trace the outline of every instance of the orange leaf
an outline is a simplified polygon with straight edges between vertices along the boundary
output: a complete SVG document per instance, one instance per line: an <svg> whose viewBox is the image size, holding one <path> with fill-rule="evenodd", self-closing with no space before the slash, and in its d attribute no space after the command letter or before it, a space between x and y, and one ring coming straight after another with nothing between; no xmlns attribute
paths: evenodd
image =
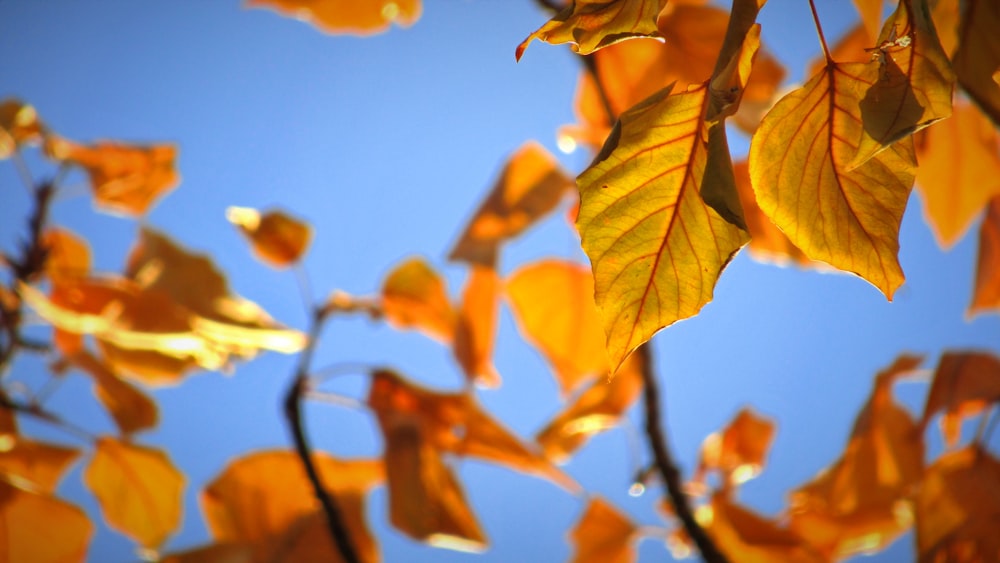
<svg viewBox="0 0 1000 563"><path fill-rule="evenodd" d="M530 42L536 38L551 44L570 43L573 51L583 56L618 42L637 37L661 37L656 24L656 17L667 4L667 0L573 0L541 27L526 38L516 49L515 57L518 61Z"/></svg>
<svg viewBox="0 0 1000 563"><path fill-rule="evenodd" d="M81 509L49 495L23 490L0 478L0 560L12 562L53 563L67 563L84 561L93 531L93 525Z"/></svg>
<svg viewBox="0 0 1000 563"><path fill-rule="evenodd" d="M97 207L108 212L133 216L142 216L151 208L154 202L173 189L181 179L175 169L176 148L172 145L135 146L106 141L96 143L91 146L80 145L65 139L50 137L47 141L46 149L51 158L72 163L85 169L89 175Z"/></svg>
<svg viewBox="0 0 1000 563"><path fill-rule="evenodd" d="M1000 310L1000 196L993 198L987 207L987 213L980 227L976 278L972 302L969 307L967 314L972 315L993 310Z"/></svg>
<svg viewBox="0 0 1000 563"><path fill-rule="evenodd" d="M609 368L604 335L594 301L593 279L588 268L574 263L552 260L547 260L523 267L509 277L506 283L506 292L522 334L537 347L553 367L562 392L567 394L591 376L607 373Z"/></svg>
<svg viewBox="0 0 1000 563"><path fill-rule="evenodd" d="M40 121L34 107L24 103L19 100L11 98L0 102L0 160L9 158L19 146L27 144L37 143L41 141L45 133L45 127Z"/></svg>
<svg viewBox="0 0 1000 563"><path fill-rule="evenodd" d="M781 264L789 262L802 266L815 265L804 253L788 240L787 236L779 229L763 213L757 203L751 184L748 164L745 160L734 164L734 172L737 190L743 210L744 217L750 237L749 248L752 254L756 259L764 261L771 261Z"/></svg>
<svg viewBox="0 0 1000 563"><path fill-rule="evenodd" d="M396 266L385 279L382 286L382 310L387 320L396 327L418 329L437 340L448 343L452 342L458 315L449 299L445 282L431 266L421 258L411 258Z"/></svg>
<svg viewBox="0 0 1000 563"><path fill-rule="evenodd" d="M994 74L1000 66L1000 34L995 33L1000 27L1000 4L992 0L968 0L962 19L959 44L952 60L958 81L968 94L996 125L1000 125L1000 85L994 79Z"/></svg>
<svg viewBox="0 0 1000 563"><path fill-rule="evenodd" d="M159 416L157 405L149 396L121 379L106 365L87 351L82 350L66 358L71 364L90 375L94 382L95 394L111 415L122 434L129 435L144 430L153 428L157 425Z"/></svg>
<svg viewBox="0 0 1000 563"><path fill-rule="evenodd" d="M919 366L923 359L913 356L900 356L893 365L878 374L871 397L856 419L852 434L842 457L809 483L791 493L788 510L790 527L827 557L837 559L884 548L912 525L912 515L909 498L922 477L924 449L919 427L905 410L893 401L891 390L894 381Z"/></svg>
<svg viewBox="0 0 1000 563"><path fill-rule="evenodd" d="M912 144L908 139L891 146L854 169L848 168L856 154L862 131L860 105L865 92L878 80L878 63L830 63L804 85L781 99L764 119L752 140L749 157L750 176L760 209L788 236L790 241L812 259L821 260L839 269L856 273L876 286L890 299L904 279L897 255L899 227L913 182L915 167Z"/></svg>
<svg viewBox="0 0 1000 563"><path fill-rule="evenodd" d="M275 268L282 269L298 263L307 250L312 238L312 231L309 225L280 211L268 211L262 215L257 209L233 206L226 209L226 218L238 228L249 241L254 252L259 259Z"/></svg>
<svg viewBox="0 0 1000 563"><path fill-rule="evenodd" d="M286 16L309 22L325 33L365 36L387 31L392 23L407 28L419 19L422 9L421 0L246 0L245 4L249 7L265 7L270 8Z"/></svg>
<svg viewBox="0 0 1000 563"><path fill-rule="evenodd" d="M184 477L173 465L162 451L103 436L97 442L93 457L83 472L84 481L89 490L96 496L105 519L110 527L132 538L146 548L157 548L180 526L182 512L181 507Z"/></svg>
<svg viewBox="0 0 1000 563"><path fill-rule="evenodd" d="M943 354L936 369L921 421L921 429L924 429L932 417L939 412L944 413L940 424L947 443L951 447L958 443L963 418L982 412L992 404L1000 400L1000 359L991 354L983 352L948 352Z"/></svg>
<svg viewBox="0 0 1000 563"><path fill-rule="evenodd" d="M254 547L248 545L227 543L229 544L215 544L163 555L160 561L164 563L257 563Z"/></svg>
<svg viewBox="0 0 1000 563"><path fill-rule="evenodd" d="M536 441L542 448L546 456L555 463L563 463L593 435L616 426L624 414L636 400L642 390L643 383L641 370L643 362L639 355L648 353L641 348L626 360L622 367L610 381L602 377L598 377L537 434Z"/></svg>
<svg viewBox="0 0 1000 563"><path fill-rule="evenodd" d="M627 517L606 501L599 497L592 497L585 511L570 533L570 541L574 548L574 552L571 561L575 563L627 563L637 560L635 548L639 530Z"/></svg>
<svg viewBox="0 0 1000 563"><path fill-rule="evenodd" d="M45 272L49 279L56 283L61 279L86 277L89 273L91 266L90 248L86 240L68 230L59 227L46 230L42 238L42 245L46 249Z"/></svg>
<svg viewBox="0 0 1000 563"><path fill-rule="evenodd" d="M948 248L961 239L966 230L992 197L1000 195L1000 138L994 125L976 107L960 99L955 104L953 117L920 133L916 139L917 156L920 164L916 178L917 188L924 200L924 215L941 247Z"/></svg>
<svg viewBox="0 0 1000 563"><path fill-rule="evenodd" d="M885 0L854 0L854 4L858 11L861 19L861 23L860 27L865 30L865 34L870 41L874 41L878 38L880 30L882 26L882 11Z"/></svg>
<svg viewBox="0 0 1000 563"><path fill-rule="evenodd" d="M480 206L450 253L449 260L491 267L495 265L500 244L519 235L556 207L563 196L572 185L572 181L562 170L553 156L540 145L532 141L521 146L508 160L486 199Z"/></svg>
<svg viewBox="0 0 1000 563"><path fill-rule="evenodd" d="M757 415L750 409L743 408L721 433L716 432L708 436L703 443L698 467L693 478L696 483L703 483L708 472L717 471L722 481L723 489L740 484L759 475L763 468L775 431L775 423Z"/></svg>
<svg viewBox="0 0 1000 563"><path fill-rule="evenodd" d="M501 384L500 376L493 365L492 358L497 319L499 292L499 276L493 268L474 265L470 270L457 323L453 351L467 378L481 387L496 388Z"/></svg>
<svg viewBox="0 0 1000 563"><path fill-rule="evenodd" d="M779 525L775 522L730 501L724 493L716 493L712 498L706 530L721 550L733 560L743 563L769 563L775 561L786 563L820 563L828 560L813 550L798 534Z"/></svg>
<svg viewBox="0 0 1000 563"><path fill-rule="evenodd" d="M996 562L1000 557L1000 536L996 532L1000 514L1000 462L987 451L973 445L954 452L944 454L928 468L915 499L917 553L921 561Z"/></svg>
<svg viewBox="0 0 1000 563"><path fill-rule="evenodd" d="M33 491L49 494L54 493L62 477L79 456L81 452L63 446L36 441L21 437L16 437L10 447L0 452L0 482L5 481Z"/></svg>

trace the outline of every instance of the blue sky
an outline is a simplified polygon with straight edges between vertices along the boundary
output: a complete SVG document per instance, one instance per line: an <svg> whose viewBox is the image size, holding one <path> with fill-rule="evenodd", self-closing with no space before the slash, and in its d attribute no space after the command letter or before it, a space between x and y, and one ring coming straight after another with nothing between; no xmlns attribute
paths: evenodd
<svg viewBox="0 0 1000 563"><path fill-rule="evenodd" d="M532 138L556 153L555 132L573 121L572 98L580 66L567 49L534 42L516 65L513 47L546 19L530 0L429 0L417 25L370 38L334 37L266 10L242 10L238 2L0 1L0 97L16 96L34 105L54 131L76 140L170 141L179 144L182 182L146 219L191 249L211 254L236 290L290 325L304 328L305 318L295 278L258 264L224 214L226 206L282 207L312 223L316 238L305 266L317 299L335 287L356 294L373 294L392 265L411 255L422 255L444 271L454 293L462 284L464 269L444 262L448 250L491 184L505 157ZM780 424L767 469L744 487L740 499L769 515L781 511L786 491L810 479L839 455L876 372L904 351L927 353L930 368L944 349L1000 347L1000 318L994 315L965 320L975 260L975 231L946 253L938 249L922 217L921 201L914 194L903 222L900 258L908 280L891 303L860 278L761 265L742 252L724 273L713 301L699 316L666 329L654 338L673 450L686 469L693 467L700 442L747 404ZM208 539L197 506L198 490L238 454L290 445L278 406L295 359L267 353L228 376L201 373L178 387L155 391L163 413L160 427L142 437L145 443L167 447L188 477L185 524L167 548L191 547ZM546 482L476 462L461 462L459 475L493 545L482 557L432 550L388 529L384 489L371 495L369 519L388 561L468 561L561 560L569 553L564 537L584 503ZM349 362L389 365L428 385L455 389L461 378L447 351L422 337L357 319L334 321L323 335L316 365ZM558 410L558 390L542 359L521 340L506 309L499 326L495 360L505 386L479 395L486 407L521 435L531 436ZM635 456L627 429L599 436L566 467L589 491L606 496L646 525L658 523L653 491L635 500L626 494ZM53 220L86 236L94 247L97 270L120 271L139 224L93 212L79 176L55 206ZM772 0L761 14L764 42L788 67L793 82L819 50L805 2ZM310 404L309 426L316 445L342 456L373 455L381 449L372 418L365 413ZM577 239L560 212L506 249L501 266L504 275L532 260L552 255L582 259ZM97 432L113 432L83 377L74 375L62 385L49 406ZM8 250L22 231L29 202L11 165L0 162L0 245ZM92 560L109 562L134 560L132 543L102 526L93 540ZM828 37L837 37L855 16L850 2L819 2ZM59 491L94 514L96 507L81 485L79 463ZM926 385L908 382L896 392L914 412L921 408ZM24 360L14 373L34 386L42 381L43 365ZM877 560L912 559L910 541L903 539ZM560 156L568 171L580 173L590 157L581 152ZM364 392L362 377L346 377L337 389L356 396ZM652 540L640 547L642 557L657 561L666 552ZM24 429L58 441L72 438L26 423ZM45 176L45 162L31 161L37 176ZM929 432L934 453L941 449L938 436Z"/></svg>

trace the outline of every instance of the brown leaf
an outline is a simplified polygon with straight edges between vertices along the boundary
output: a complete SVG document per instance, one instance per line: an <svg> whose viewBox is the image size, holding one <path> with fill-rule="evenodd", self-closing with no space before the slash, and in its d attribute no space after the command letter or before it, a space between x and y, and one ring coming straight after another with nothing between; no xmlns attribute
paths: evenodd
<svg viewBox="0 0 1000 563"><path fill-rule="evenodd" d="M791 263L802 266L820 266L808 258L804 253L788 240L787 236L761 211L757 203L751 184L748 163L744 160L734 164L734 172L736 185L743 211L744 217L750 237L749 248L752 254L757 260L774 262L780 264Z"/></svg>
<svg viewBox="0 0 1000 563"><path fill-rule="evenodd" d="M970 316L979 313L1000 310L1000 196L993 198L987 207L987 213L980 226L976 278L972 301L966 314Z"/></svg>
<svg viewBox="0 0 1000 563"><path fill-rule="evenodd" d="M132 538L144 547L154 549L161 545L180 525L182 513L182 495L185 478L162 451L104 436L97 441L93 457L85 469L83 475L86 486L97 498L106 521L110 527Z"/></svg>
<svg viewBox="0 0 1000 563"><path fill-rule="evenodd" d="M45 128L39 119L34 107L14 98L9 98L0 103L0 160L9 158L20 145L40 143L45 133Z"/></svg>
<svg viewBox="0 0 1000 563"><path fill-rule="evenodd" d="M69 363L90 375L94 382L94 390L97 397L109 412L123 435L128 435L155 427L158 423L159 414L156 402L140 390L119 378L110 368L85 349L65 358Z"/></svg>
<svg viewBox="0 0 1000 563"><path fill-rule="evenodd" d="M449 260L466 262L471 264L493 267L497 262L497 254L502 243L519 235L556 207L573 182L560 167L555 159L545 148L533 141L521 146L508 160L486 199L480 206L449 254Z"/></svg>
<svg viewBox="0 0 1000 563"><path fill-rule="evenodd" d="M25 488L47 494L54 493L60 480L80 455L80 451L59 445L36 441L23 437L17 437L10 448L0 451L0 481L6 481L15 484L22 484Z"/></svg>
<svg viewBox="0 0 1000 563"><path fill-rule="evenodd" d="M510 276L504 287L522 335L540 351L552 366L562 393L570 392L590 377L607 373L609 366L605 345L605 337L594 301L593 280L589 268L574 263L554 260L545 260L523 267Z"/></svg>
<svg viewBox="0 0 1000 563"><path fill-rule="evenodd" d="M962 19L959 44L952 60L959 83L995 125L1000 126L1000 85L992 77L1000 66L1000 34L995 33L1000 27L1000 4L992 0L968 0Z"/></svg>
<svg viewBox="0 0 1000 563"><path fill-rule="evenodd" d="M758 476L762 470L775 433L775 423L768 419L759 416L749 409L744 407L721 433L715 432L707 437L702 445L699 463L693 478L694 483L704 484L708 472L718 472L724 490Z"/></svg>
<svg viewBox="0 0 1000 563"><path fill-rule="evenodd" d="M785 563L820 563L828 560L818 553L799 535L775 522L732 502L724 493L716 493L711 499L711 517L705 526L708 533L722 552L733 560L743 563L768 563L778 561Z"/></svg>
<svg viewBox="0 0 1000 563"><path fill-rule="evenodd" d="M581 55L586 55L608 46L628 39L640 37L661 37L656 24L657 15L667 4L667 0L573 0L541 27L530 35L517 47L515 55L518 61L530 42L536 38L551 44L570 43L573 51Z"/></svg>
<svg viewBox="0 0 1000 563"><path fill-rule="evenodd" d="M995 562L1000 560L1000 536L996 532L1000 523L1000 461L974 444L960 450L944 454L928 468L915 499L917 553L921 562Z"/></svg>
<svg viewBox="0 0 1000 563"><path fill-rule="evenodd" d="M85 169L89 176L96 206L103 211L138 217L146 214L156 201L175 188L181 179L175 169L176 146L166 144L146 146L129 145L108 141L98 142L90 146L81 145L68 140L52 136L46 140L46 149L51 158L77 165Z"/></svg>
<svg viewBox="0 0 1000 563"><path fill-rule="evenodd" d="M455 357L461 366L468 380L482 387L495 388L500 385L501 379L493 364L492 358L498 311L500 284L498 273L491 267L482 267L474 264L470 269L457 322L453 351Z"/></svg>
<svg viewBox="0 0 1000 563"><path fill-rule="evenodd" d="M94 527L81 509L52 496L22 489L0 478L0 560L7 562L54 563L70 563L85 560Z"/></svg>
<svg viewBox="0 0 1000 563"><path fill-rule="evenodd" d="M383 282L381 292L383 312L389 323L399 328L415 328L442 342L451 343L454 337L457 320L457 313L449 299L445 282L427 262L420 258L411 258L398 265L388 274Z"/></svg>
<svg viewBox="0 0 1000 563"><path fill-rule="evenodd" d="M419 19L422 9L421 0L244 0L247 7L264 7L272 9L288 17L307 21L325 33L365 36L385 32L393 23L402 27L410 27Z"/></svg>
<svg viewBox="0 0 1000 563"><path fill-rule="evenodd" d="M638 559L635 547L639 531L636 525L607 501L595 496L591 498L585 511L570 533L569 539L574 549L571 561L575 563L629 563Z"/></svg>
<svg viewBox="0 0 1000 563"><path fill-rule="evenodd" d="M312 229L308 224L281 211L270 210L262 214L257 209L233 206L226 209L226 216L230 223L234 224L248 240L256 256L265 263L277 269L282 269L297 264L307 251L312 238Z"/></svg>
<svg viewBox="0 0 1000 563"><path fill-rule="evenodd" d="M920 424L922 431L934 415L942 412L941 427L947 444L952 447L956 445L960 436L961 425L963 418L975 415L984 411L992 404L1000 400L1000 360L989 352L947 352L941 357L930 388Z"/></svg>

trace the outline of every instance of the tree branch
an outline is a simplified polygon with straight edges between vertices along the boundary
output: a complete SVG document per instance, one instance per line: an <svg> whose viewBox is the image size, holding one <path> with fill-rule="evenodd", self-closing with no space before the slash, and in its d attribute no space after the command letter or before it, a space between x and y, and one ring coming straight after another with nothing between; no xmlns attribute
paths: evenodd
<svg viewBox="0 0 1000 563"><path fill-rule="evenodd" d="M319 502L326 516L329 534L345 563L359 563L360 561L340 510L334 499L327 490L312 459L311 451L304 428L301 405L303 396L308 390L308 369L326 315L323 308L316 308L313 312L307 345L300 355L292 383L285 396L284 409L294 441L296 450Z"/></svg>
<svg viewBox="0 0 1000 563"><path fill-rule="evenodd" d="M681 476L670 455L665 436L660 426L660 417L659 391L653 368L652 352L648 344L644 344L634 352L642 363L641 371L644 383L645 428L649 444L654 456L655 465L666 487L676 515L681 521L688 535L696 545L705 561L711 563L724 563L729 560L721 553L696 520L681 485Z"/></svg>

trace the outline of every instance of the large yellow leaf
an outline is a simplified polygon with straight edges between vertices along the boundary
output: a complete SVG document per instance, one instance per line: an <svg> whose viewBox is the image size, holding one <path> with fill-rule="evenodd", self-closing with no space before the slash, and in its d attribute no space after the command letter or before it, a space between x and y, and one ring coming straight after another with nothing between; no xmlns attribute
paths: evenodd
<svg viewBox="0 0 1000 563"><path fill-rule="evenodd" d="M958 49L953 56L953 63L958 81L969 95L990 118L994 124L1000 126L1000 84L993 78L1000 65L1000 34L996 33L1000 26L1000 4L993 0L968 0L962 19Z"/></svg>
<svg viewBox="0 0 1000 563"><path fill-rule="evenodd" d="M666 4L668 0L573 0L541 27L526 38L516 49L516 59L520 59L529 43L536 38L551 44L570 43L573 51L582 55L586 55L605 47L624 40L639 37L661 37L656 24L657 16Z"/></svg>
<svg viewBox="0 0 1000 563"><path fill-rule="evenodd" d="M951 447L958 443L963 418L982 412L1000 400L1000 359L987 352L948 352L942 355L935 373L927 398L920 427L924 429L932 417L939 413L944 413L940 424L947 443Z"/></svg>
<svg viewBox="0 0 1000 563"><path fill-rule="evenodd" d="M915 498L917 555L922 562L995 562L1000 560L1000 535L996 532L1000 524L1000 462L987 451L974 445L954 452L946 453L927 469L919 491Z"/></svg>
<svg viewBox="0 0 1000 563"><path fill-rule="evenodd" d="M422 9L421 0L245 0L248 7L268 7L284 15L309 22L324 32L332 34L349 34L363 36L385 32L392 23L407 28L419 19Z"/></svg>
<svg viewBox="0 0 1000 563"><path fill-rule="evenodd" d="M81 509L49 495L21 489L0 478L0 561L15 563L72 563L82 561L86 558L87 550L93 531L93 525Z"/></svg>
<svg viewBox="0 0 1000 563"><path fill-rule="evenodd" d="M17 437L9 447L0 452L0 480L18 484L35 491L48 494L54 493L59 482L69 468L76 460L81 453L77 450L58 445Z"/></svg>
<svg viewBox="0 0 1000 563"><path fill-rule="evenodd" d="M157 404L149 396L120 378L106 365L85 349L65 358L72 365L90 375L94 382L94 393L111 415L121 432L127 435L157 426L159 416Z"/></svg>
<svg viewBox="0 0 1000 563"><path fill-rule="evenodd" d="M723 117L734 112L759 43L759 25L746 34L744 47L725 48L714 76L709 82L674 95L668 87L624 113L595 162L578 177L581 201L577 222L584 250L590 258L595 281L595 300L603 322L612 369L617 370L624 358L661 328L696 314L712 297L716 280L737 250L747 242L725 135Z"/></svg>
<svg viewBox="0 0 1000 563"><path fill-rule="evenodd" d="M498 273L491 267L473 265L470 270L458 316L453 347L453 353L469 381L486 388L495 388L500 385L501 379L494 366L492 358L496 328L500 290Z"/></svg>
<svg viewBox="0 0 1000 563"><path fill-rule="evenodd" d="M144 547L154 549L161 545L180 525L182 513L181 508L184 476L172 463L163 451L104 436L97 441L93 457L85 469L83 475L86 486L96 496L105 519L110 527L132 538Z"/></svg>
<svg viewBox="0 0 1000 563"><path fill-rule="evenodd" d="M561 168L555 158L538 143L531 141L521 146L508 160L486 199L480 206L449 254L450 260L491 267L497 263L497 254L502 243L520 234L556 207L563 196L572 185L572 181Z"/></svg>
<svg viewBox="0 0 1000 563"><path fill-rule="evenodd" d="M743 408L722 432L713 432L703 442L698 466L692 480L696 483L703 484L708 472L718 472L723 490L758 476L763 468L775 431L775 423L756 414L751 409Z"/></svg>
<svg viewBox="0 0 1000 563"><path fill-rule="evenodd" d="M780 100L764 119L752 140L749 157L750 174L757 201L762 211L810 258L823 261L838 269L856 273L876 286L890 299L904 279L897 255L899 227L916 171L912 142L906 138L853 169L849 166L857 153L859 140L863 132L860 104L870 86L879 80L880 68L878 62L841 64L830 62L803 86Z"/></svg>
<svg viewBox="0 0 1000 563"><path fill-rule="evenodd" d="M917 134L916 145L919 166L916 177L917 188L924 200L924 215L941 247L948 248L958 241L992 197L1000 195L1000 138L995 125L976 107L961 99L956 99L953 117Z"/></svg>
<svg viewBox="0 0 1000 563"><path fill-rule="evenodd" d="M523 267L509 277L505 287L521 333L538 348L552 366L563 393L570 392L589 377L607 373L609 367L605 344L605 338L594 302L593 278L588 268L571 262L545 260Z"/></svg>
<svg viewBox="0 0 1000 563"><path fill-rule="evenodd" d="M972 301L968 310L969 315L991 311L1000 310L1000 195L993 198L987 208L987 212L980 227L976 277Z"/></svg>
<svg viewBox="0 0 1000 563"><path fill-rule="evenodd" d="M45 128L39 119L35 107L12 98L0 102L0 160L9 158L20 145L40 143L45 133Z"/></svg>
<svg viewBox="0 0 1000 563"><path fill-rule="evenodd" d="M813 549L804 539L794 532L733 502L724 493L716 493L712 498L709 511L702 511L706 530L721 551L734 561L745 563L767 563L779 561L783 563L821 563L828 560Z"/></svg>
<svg viewBox="0 0 1000 563"><path fill-rule="evenodd" d="M396 266L386 277L382 285L381 295L383 312L389 323L400 328L415 328L442 342L451 343L454 337L457 320L457 313L449 298L445 282L427 262L420 258L411 258Z"/></svg>
<svg viewBox="0 0 1000 563"><path fill-rule="evenodd" d="M580 519L570 533L570 541L574 548L571 563L628 563L637 560L635 545L638 538L639 528L617 509L600 497L592 497Z"/></svg>
<svg viewBox="0 0 1000 563"><path fill-rule="evenodd" d="M226 209L226 218L236 226L249 241L254 252L259 259L276 269L286 268L299 262L308 249L312 236L312 229L308 224L281 211L272 210L262 214L257 209L233 206Z"/></svg>

